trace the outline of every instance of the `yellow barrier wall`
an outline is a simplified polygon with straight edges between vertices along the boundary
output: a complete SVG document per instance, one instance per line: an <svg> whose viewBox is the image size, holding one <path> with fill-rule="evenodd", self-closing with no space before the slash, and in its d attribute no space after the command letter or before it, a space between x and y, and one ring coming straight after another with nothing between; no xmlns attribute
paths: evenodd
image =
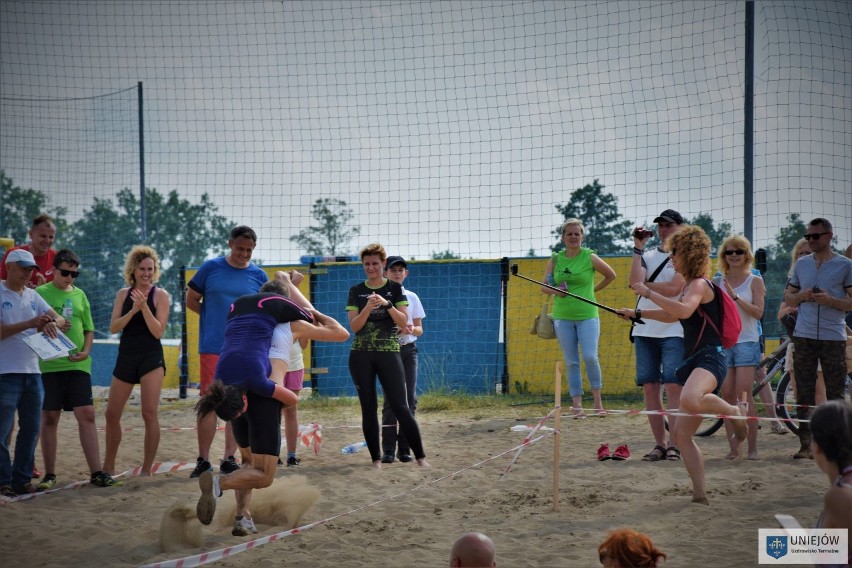
<svg viewBox="0 0 852 568"><path fill-rule="evenodd" d="M541 339L529 333L532 323L549 297L540 291L536 284L514 277L510 277L507 293L507 346L510 383L509 392L554 393L554 365L563 358L557 339L547 340ZM601 332L599 355L602 372L604 394L618 394L635 392L635 364L633 347L628 338L630 325L609 312L600 309ZM614 308L635 306L635 297L626 284L631 257L605 258L617 273L616 281L596 295L598 303ZM512 259L518 266L518 273L542 282L547 259ZM583 366L584 391L589 392L588 383ZM567 394L566 377L563 369L563 393Z"/></svg>

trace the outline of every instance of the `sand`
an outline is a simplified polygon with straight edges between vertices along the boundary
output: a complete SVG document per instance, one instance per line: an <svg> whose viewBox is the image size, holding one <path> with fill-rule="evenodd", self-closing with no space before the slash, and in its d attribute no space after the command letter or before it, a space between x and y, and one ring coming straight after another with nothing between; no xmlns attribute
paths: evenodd
<svg viewBox="0 0 852 568"><path fill-rule="evenodd" d="M629 526L648 534L669 557L665 566L739 567L757 565L758 528L776 528L775 513L791 513L805 526L814 526L828 481L812 460L793 461L798 439L769 433L768 422L759 434L760 461L724 460L728 447L722 431L698 442L705 456L710 507L691 503L691 487L683 462L641 462L641 456L653 447L646 417L619 415L581 420L561 419L559 511L553 511L552 486L553 437L526 448L506 479L501 479L512 454L490 459L522 443L525 434L509 431L513 425L534 424L543 413L541 407L518 407L501 416L479 418L427 412L418 415L431 469L396 462L379 471L372 469L367 451L343 456L339 449L362 438L356 411L302 411L299 423L319 422L323 427L323 442L319 455L300 447L301 466L294 468L279 467L278 478L300 474L322 493L319 501L302 516L301 524L320 523L311 528L214 563L219 566L265 566L273 562L305 567L446 566L453 539L464 531L479 530L491 536L498 549L498 566L598 566L596 547L610 529ZM219 522L203 529L203 547L168 554L160 552L159 534L162 515L177 499L195 500L199 487L186 470L126 480L124 487L65 489L24 501L0 504L0 555L4 566L136 566L221 549L249 541L254 537L235 537ZM197 447L190 401L164 402L160 417L163 430L157 462L194 462ZM61 485L88 478L72 413L64 413L61 421L57 473ZM142 422L138 406L131 402L124 415L125 434L117 462L120 470L138 466L141 458ZM628 445L633 455L628 461L595 461L596 451L601 442ZM259 523L260 538L284 531L286 527ZM214 442L214 456L221 456L222 434ZM98 425L103 426L103 405L98 406Z"/></svg>

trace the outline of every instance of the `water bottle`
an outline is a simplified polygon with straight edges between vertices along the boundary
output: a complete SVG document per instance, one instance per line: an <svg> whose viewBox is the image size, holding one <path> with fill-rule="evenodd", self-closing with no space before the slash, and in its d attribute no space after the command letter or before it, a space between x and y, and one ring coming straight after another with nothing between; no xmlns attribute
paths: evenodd
<svg viewBox="0 0 852 568"><path fill-rule="evenodd" d="M341 449L341 454L352 454L356 453L360 451L367 446L367 443L364 441L356 443L350 444Z"/></svg>
<svg viewBox="0 0 852 568"><path fill-rule="evenodd" d="M62 310L62 316L65 320L70 322L73 317L73 308L72 301L69 297L65 302L64 306Z"/></svg>

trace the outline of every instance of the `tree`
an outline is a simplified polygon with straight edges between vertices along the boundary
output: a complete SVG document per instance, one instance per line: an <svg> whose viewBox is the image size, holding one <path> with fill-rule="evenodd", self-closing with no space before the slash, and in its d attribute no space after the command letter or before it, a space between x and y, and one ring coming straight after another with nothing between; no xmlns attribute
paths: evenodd
<svg viewBox="0 0 852 568"><path fill-rule="evenodd" d="M23 189L15 185L12 179L6 176L4 170L0 170L0 237L11 237L16 244L23 244L29 241L28 233L34 218L42 214L46 214L52 217L57 229L57 244L64 242L67 231L67 224L65 218L68 209L61 207L48 207L47 198L43 192L32 189Z"/></svg>
<svg viewBox="0 0 852 568"><path fill-rule="evenodd" d="M732 234L732 225L727 222L720 222L717 228L714 224L714 221L711 215L702 212L691 220L686 220L687 223L701 227L709 237L711 243L711 247L716 248L720 246L725 239Z"/></svg>
<svg viewBox="0 0 852 568"><path fill-rule="evenodd" d="M620 221L621 217L617 205L617 199L614 195L603 193L604 186L596 179L592 183L577 189L571 194L568 204L554 206L563 215L563 221L570 218L576 218L582 221L585 227L585 233L584 244L595 251L600 255L611 254L619 254L627 251L627 247L617 243L623 243L630 237L631 223L626 220ZM552 251L557 252L565 248L561 240L560 226L552 232L558 239L557 243L550 247Z"/></svg>
<svg viewBox="0 0 852 568"><path fill-rule="evenodd" d="M461 259L462 257L452 252L452 251L448 249L441 252L432 252L431 257L434 260L450 260Z"/></svg>
<svg viewBox="0 0 852 568"><path fill-rule="evenodd" d="M304 249L308 255L320 256L325 255L337 256L347 254L348 243L361 232L359 227L348 227L353 218L353 213L345 201L328 198L320 198L311 207L311 217L320 223L316 226L309 226L289 238Z"/></svg>
<svg viewBox="0 0 852 568"><path fill-rule="evenodd" d="M118 208L114 208L112 200L95 198L93 207L71 226L70 236L72 247L82 259L81 275L77 282L89 298L98 335L108 335L109 321L116 291L124 285L123 268L126 255L134 245L142 243L140 221L140 203L135 193L126 188L117 193ZM147 242L159 255L161 266L160 285L178 301L184 293L180 286L180 266L199 266L208 256L225 253L231 223L224 217L217 214L217 207L205 192L196 205L180 198L174 189L165 196L153 188L146 191L146 214L148 219ZM181 313L172 308L166 337L178 337Z"/></svg>
<svg viewBox="0 0 852 568"><path fill-rule="evenodd" d="M764 278L767 290L765 312L765 336L776 336L785 332L775 316L781 303L787 280L787 274L790 266L792 250L795 244L807 230L806 224L798 213L792 213L787 216L788 226L780 228L775 238L775 243L767 247L767 269Z"/></svg>

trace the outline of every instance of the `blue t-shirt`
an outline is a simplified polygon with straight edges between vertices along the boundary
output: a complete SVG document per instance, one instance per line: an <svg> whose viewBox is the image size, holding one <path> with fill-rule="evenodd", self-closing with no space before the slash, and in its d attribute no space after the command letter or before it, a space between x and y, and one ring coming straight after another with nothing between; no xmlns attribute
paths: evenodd
<svg viewBox="0 0 852 568"><path fill-rule="evenodd" d="M836 254L817 269L814 255L803 256L796 264L789 285L797 292L819 286L822 290L836 298L846 298L848 289L852 286L852 260L841 255ZM799 304L794 337L822 340L846 341L845 323L845 312L833 307L805 301Z"/></svg>
<svg viewBox="0 0 852 568"><path fill-rule="evenodd" d="M251 264L245 268L233 268L224 257L219 257L204 262L189 282L187 286L202 295L203 299L201 305L198 353L219 354L222 348L225 332L225 326L231 304L240 296L257 293L260 288L268 279L266 273L255 265Z"/></svg>

